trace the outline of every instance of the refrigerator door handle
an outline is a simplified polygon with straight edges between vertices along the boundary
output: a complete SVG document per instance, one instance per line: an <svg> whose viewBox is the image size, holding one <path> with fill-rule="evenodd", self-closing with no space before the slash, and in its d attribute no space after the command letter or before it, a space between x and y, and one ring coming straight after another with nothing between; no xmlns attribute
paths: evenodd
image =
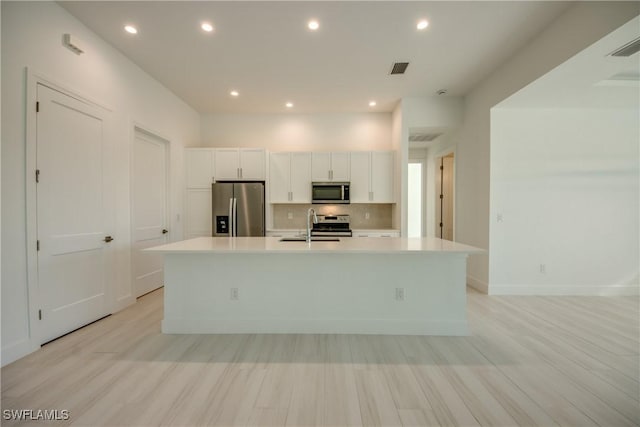
<svg viewBox="0 0 640 427"><path fill-rule="evenodd" d="M233 226L234 222L233 217L234 212L233 211L233 198L229 198L229 219L228 217L229 236L232 237L233 235Z"/></svg>
<svg viewBox="0 0 640 427"><path fill-rule="evenodd" d="M233 235L234 237L237 236L237 220L236 222L237 216L237 200L234 196L233 201L233 213L234 219L232 225L233 223Z"/></svg>

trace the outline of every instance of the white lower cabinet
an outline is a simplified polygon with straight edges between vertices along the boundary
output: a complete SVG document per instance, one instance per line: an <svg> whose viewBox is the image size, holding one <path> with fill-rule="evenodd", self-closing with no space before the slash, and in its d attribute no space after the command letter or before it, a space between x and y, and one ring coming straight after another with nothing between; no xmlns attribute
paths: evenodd
<svg viewBox="0 0 640 427"><path fill-rule="evenodd" d="M400 237L400 232L396 230L353 230L353 237Z"/></svg>

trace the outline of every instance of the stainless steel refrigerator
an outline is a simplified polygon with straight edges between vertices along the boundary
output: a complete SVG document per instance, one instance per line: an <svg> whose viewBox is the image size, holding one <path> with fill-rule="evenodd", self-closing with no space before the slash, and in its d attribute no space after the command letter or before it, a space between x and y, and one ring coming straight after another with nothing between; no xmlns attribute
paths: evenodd
<svg viewBox="0 0 640 427"><path fill-rule="evenodd" d="M230 236L265 236L265 230L265 190L263 182L221 182L212 184L212 205L213 237Z"/></svg>

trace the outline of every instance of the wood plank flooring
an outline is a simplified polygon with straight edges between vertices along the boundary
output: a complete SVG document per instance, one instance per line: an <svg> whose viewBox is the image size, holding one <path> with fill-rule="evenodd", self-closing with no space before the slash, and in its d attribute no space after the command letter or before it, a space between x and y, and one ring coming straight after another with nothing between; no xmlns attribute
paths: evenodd
<svg viewBox="0 0 640 427"><path fill-rule="evenodd" d="M140 299L136 305L58 340L2 369L2 409L68 409L71 418L65 421L2 421L3 425L142 426L313 426L317 425L336 426L640 426L640 373L639 298L633 297L494 297L468 291L468 306L471 335L467 337L440 337L335 335L161 335L162 295L161 289Z"/></svg>

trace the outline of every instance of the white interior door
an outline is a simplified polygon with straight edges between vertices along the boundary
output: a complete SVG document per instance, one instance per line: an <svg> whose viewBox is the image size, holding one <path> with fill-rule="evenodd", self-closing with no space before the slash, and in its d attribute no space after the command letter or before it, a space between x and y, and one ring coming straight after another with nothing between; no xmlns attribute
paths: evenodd
<svg viewBox="0 0 640 427"><path fill-rule="evenodd" d="M37 149L36 162L38 171L37 198L37 224L39 248L37 257L39 294L41 305L41 343L47 342L108 314L106 259L107 211L109 204L105 202L105 158L104 117L99 109L39 84L37 88L39 111L37 115Z"/></svg>
<svg viewBox="0 0 640 427"><path fill-rule="evenodd" d="M168 143L164 140L136 128L133 153L133 167L132 222L133 236L132 267L135 293L137 297L163 286L163 262L162 255L144 252L146 248L166 243L168 231L167 208L168 171L167 166L167 157Z"/></svg>

